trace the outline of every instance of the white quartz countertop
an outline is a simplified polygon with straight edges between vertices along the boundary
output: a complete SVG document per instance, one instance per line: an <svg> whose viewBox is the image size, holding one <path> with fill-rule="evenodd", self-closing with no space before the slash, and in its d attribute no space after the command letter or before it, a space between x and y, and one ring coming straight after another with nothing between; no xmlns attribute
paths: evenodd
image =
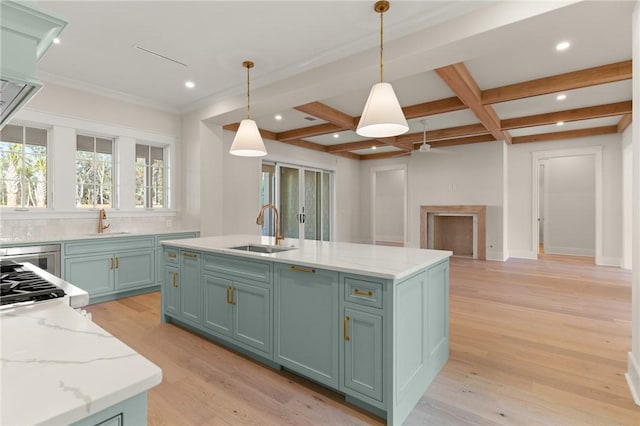
<svg viewBox="0 0 640 426"><path fill-rule="evenodd" d="M0 311L0 380L1 384L0 405L0 425L65 425L77 421L158 385L162 379L162 371L155 365L88 319L63 303L52 301Z"/></svg>
<svg viewBox="0 0 640 426"><path fill-rule="evenodd" d="M453 252L447 251L336 242L326 242L310 240L287 239L279 243L281 247L295 247L295 249L276 253L258 253L229 249L231 247L249 244L274 245L274 238L251 235L229 235L221 236L165 241L161 244L186 249L225 254L284 263L290 263L302 266L307 266L396 280L401 279L451 256Z"/></svg>
<svg viewBox="0 0 640 426"><path fill-rule="evenodd" d="M170 235L175 234L199 232L199 230L189 229L183 230L146 231L138 232L120 232L105 230L103 234L93 233L87 233L67 234L57 233L53 229L50 234L33 237L35 236L26 235L19 237L5 238L7 237L0 237L0 246L22 245L29 244L38 245L56 243L64 241L98 239L121 238L154 235Z"/></svg>

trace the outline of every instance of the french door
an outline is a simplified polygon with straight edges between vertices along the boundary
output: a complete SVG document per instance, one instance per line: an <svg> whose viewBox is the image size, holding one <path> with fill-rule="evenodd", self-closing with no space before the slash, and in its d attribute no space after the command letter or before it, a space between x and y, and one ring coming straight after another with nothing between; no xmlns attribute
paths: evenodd
<svg viewBox="0 0 640 426"><path fill-rule="evenodd" d="M332 174L328 171L286 164L277 164L262 163L262 183L261 204L273 203L278 207L281 233L285 238L301 238L315 240L329 241L331 233L331 218ZM269 209L262 231L262 235L274 235L272 212Z"/></svg>

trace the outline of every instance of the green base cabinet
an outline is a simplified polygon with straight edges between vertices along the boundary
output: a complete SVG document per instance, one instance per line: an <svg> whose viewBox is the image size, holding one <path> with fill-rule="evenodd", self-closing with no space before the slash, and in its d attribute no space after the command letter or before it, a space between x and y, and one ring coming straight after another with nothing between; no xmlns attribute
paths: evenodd
<svg viewBox="0 0 640 426"><path fill-rule="evenodd" d="M109 293L114 291L115 285L113 263L113 255L107 255L87 256L68 258L65 261L65 280L87 291L90 296L97 296Z"/></svg>
<svg viewBox="0 0 640 426"><path fill-rule="evenodd" d="M201 265L201 255L196 252L180 250L180 314L183 319L195 325L200 325L202 322L202 291L200 265Z"/></svg>
<svg viewBox="0 0 640 426"><path fill-rule="evenodd" d="M339 388L339 353L338 349L339 339L339 276L337 272L284 264L275 264L275 352L274 361L292 370L328 386L335 388Z"/></svg>
<svg viewBox="0 0 640 426"><path fill-rule="evenodd" d="M71 424L71 426L138 426L147 424L147 391L139 394L87 417L81 420Z"/></svg>

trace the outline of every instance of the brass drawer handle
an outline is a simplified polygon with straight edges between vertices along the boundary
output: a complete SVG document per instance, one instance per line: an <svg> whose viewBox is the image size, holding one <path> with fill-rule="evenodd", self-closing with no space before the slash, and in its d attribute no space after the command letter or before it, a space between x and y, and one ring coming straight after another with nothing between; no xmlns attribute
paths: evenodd
<svg viewBox="0 0 640 426"><path fill-rule="evenodd" d="M110 269L114 269L114 258L110 258Z"/></svg>
<svg viewBox="0 0 640 426"><path fill-rule="evenodd" d="M290 269L294 271L308 273L315 273L315 269L303 268L295 266L290 266Z"/></svg>
<svg viewBox="0 0 640 426"><path fill-rule="evenodd" d="M231 287L231 303L232 305L236 305L235 292L236 288L235 287Z"/></svg>
<svg viewBox="0 0 640 426"><path fill-rule="evenodd" d="M373 296L373 292L371 290L367 291L360 290L356 288L357 289L354 289L353 293L357 295L366 296L370 297Z"/></svg>
<svg viewBox="0 0 640 426"><path fill-rule="evenodd" d="M168 253L167 257L170 258L174 259L176 258L176 254L174 253Z"/></svg>
<svg viewBox="0 0 640 426"><path fill-rule="evenodd" d="M236 304L234 292L235 292L235 288L233 287L227 287L227 304L235 305Z"/></svg>
<svg viewBox="0 0 640 426"><path fill-rule="evenodd" d="M115 259L115 268L118 269L119 269L119 259L117 256Z"/></svg>
<svg viewBox="0 0 640 426"><path fill-rule="evenodd" d="M177 288L178 286L177 281L177 277L178 273L174 272L172 273L173 277L173 282L172 284L174 288Z"/></svg>
<svg viewBox="0 0 640 426"><path fill-rule="evenodd" d="M348 334L348 322L350 319L350 317L349 316L345 316L343 324L344 332L344 340L349 342L350 338Z"/></svg>
<svg viewBox="0 0 640 426"><path fill-rule="evenodd" d="M183 256L193 258L197 258L197 254L193 253L186 252L182 252Z"/></svg>

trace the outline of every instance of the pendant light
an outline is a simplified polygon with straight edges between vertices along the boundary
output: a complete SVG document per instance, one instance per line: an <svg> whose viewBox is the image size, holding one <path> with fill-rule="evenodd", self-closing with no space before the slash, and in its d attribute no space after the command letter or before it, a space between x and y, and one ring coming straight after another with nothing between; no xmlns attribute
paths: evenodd
<svg viewBox="0 0 640 426"><path fill-rule="evenodd" d="M249 70L254 67L254 63L250 61L243 61L242 66L247 69L247 118L242 120L237 131L230 149L230 154L238 156L253 157L263 156L267 155L266 149L263 141L255 121L250 118L250 81Z"/></svg>
<svg viewBox="0 0 640 426"><path fill-rule="evenodd" d="M409 127L393 89L391 84L383 82L383 13L389 10L389 1L377 1L374 6L374 11L380 14L380 82L375 84L372 88L357 127L356 132L360 136L376 138L389 137L396 136L407 132Z"/></svg>

